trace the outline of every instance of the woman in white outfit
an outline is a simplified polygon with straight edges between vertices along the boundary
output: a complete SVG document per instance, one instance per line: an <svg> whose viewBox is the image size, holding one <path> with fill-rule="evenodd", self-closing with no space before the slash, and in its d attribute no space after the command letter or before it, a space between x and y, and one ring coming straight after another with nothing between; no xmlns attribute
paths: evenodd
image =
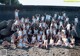
<svg viewBox="0 0 80 56"><path fill-rule="evenodd" d="M51 37L49 45L53 46L54 44L54 39L51 38L53 37Z"/></svg>
<svg viewBox="0 0 80 56"><path fill-rule="evenodd" d="M75 40L73 36L71 36L70 40L71 40L70 46L72 49L75 45Z"/></svg>
<svg viewBox="0 0 80 56"><path fill-rule="evenodd" d="M16 45L20 48L22 48L22 42L23 38L22 40L23 34L21 28L18 32L17 30L18 34L18 40L19 38L18 45Z"/></svg>
<svg viewBox="0 0 80 56"><path fill-rule="evenodd" d="M67 46L65 47L69 46L68 38L67 38L65 34L62 34L62 36L63 46Z"/></svg>
<svg viewBox="0 0 80 56"><path fill-rule="evenodd" d="M36 40L36 35L35 37L33 34L31 43L34 44L35 44Z"/></svg>
<svg viewBox="0 0 80 56"><path fill-rule="evenodd" d="M46 37L43 44L44 47L48 48L48 41Z"/></svg>

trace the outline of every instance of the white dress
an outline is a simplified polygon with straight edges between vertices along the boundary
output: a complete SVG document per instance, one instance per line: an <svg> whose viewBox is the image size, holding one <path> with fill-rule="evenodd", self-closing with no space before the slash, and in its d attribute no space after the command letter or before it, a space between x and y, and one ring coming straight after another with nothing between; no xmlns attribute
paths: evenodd
<svg viewBox="0 0 80 56"><path fill-rule="evenodd" d="M52 39L50 39L50 43L48 44L53 45L54 45L54 40Z"/></svg>

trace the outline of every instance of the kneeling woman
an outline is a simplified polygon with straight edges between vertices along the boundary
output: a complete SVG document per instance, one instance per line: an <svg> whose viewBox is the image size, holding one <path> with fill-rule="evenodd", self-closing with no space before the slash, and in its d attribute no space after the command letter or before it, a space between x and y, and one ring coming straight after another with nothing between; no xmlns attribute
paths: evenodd
<svg viewBox="0 0 80 56"><path fill-rule="evenodd" d="M67 46L65 47L69 46L68 38L67 38L65 34L62 35L63 46Z"/></svg>
<svg viewBox="0 0 80 56"><path fill-rule="evenodd" d="M53 37L51 37L49 45L53 46L54 44L54 40L51 38Z"/></svg>
<svg viewBox="0 0 80 56"><path fill-rule="evenodd" d="M22 38L23 35L22 32L21 28L18 32L17 30L18 34L18 42L17 46L20 48L22 48L22 41L23 39Z"/></svg>

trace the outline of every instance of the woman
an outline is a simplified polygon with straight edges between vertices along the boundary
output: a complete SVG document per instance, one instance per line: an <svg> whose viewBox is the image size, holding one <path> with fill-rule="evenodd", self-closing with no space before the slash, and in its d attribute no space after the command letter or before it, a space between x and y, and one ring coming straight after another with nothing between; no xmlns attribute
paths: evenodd
<svg viewBox="0 0 80 56"><path fill-rule="evenodd" d="M29 42L28 41L27 37L28 39L27 33L22 39L22 47L27 47Z"/></svg>
<svg viewBox="0 0 80 56"><path fill-rule="evenodd" d="M23 36L21 28L18 32L18 42L17 46L20 48L22 48L22 38Z"/></svg>
<svg viewBox="0 0 80 56"><path fill-rule="evenodd" d="M65 34L62 34L62 36L63 46L67 46L65 47L69 46L68 38L67 38Z"/></svg>
<svg viewBox="0 0 80 56"><path fill-rule="evenodd" d="M62 46L62 41L60 37L55 45L58 46Z"/></svg>
<svg viewBox="0 0 80 56"><path fill-rule="evenodd" d="M34 44L35 44L36 40L36 36L34 35L33 34L31 43Z"/></svg>
<svg viewBox="0 0 80 56"><path fill-rule="evenodd" d="M75 45L75 40L73 36L69 39L71 40L70 46L72 49Z"/></svg>
<svg viewBox="0 0 80 56"><path fill-rule="evenodd" d="M42 41L44 41L46 37L45 32L43 32L42 39Z"/></svg>
<svg viewBox="0 0 80 56"><path fill-rule="evenodd" d="M16 38L14 34L12 34L11 39L11 46L14 50L16 47L15 40Z"/></svg>
<svg viewBox="0 0 80 56"><path fill-rule="evenodd" d="M51 37L49 45L53 46L54 44L54 40L51 38L53 37Z"/></svg>
<svg viewBox="0 0 80 56"><path fill-rule="evenodd" d="M46 37L43 44L44 47L48 48L48 41Z"/></svg>

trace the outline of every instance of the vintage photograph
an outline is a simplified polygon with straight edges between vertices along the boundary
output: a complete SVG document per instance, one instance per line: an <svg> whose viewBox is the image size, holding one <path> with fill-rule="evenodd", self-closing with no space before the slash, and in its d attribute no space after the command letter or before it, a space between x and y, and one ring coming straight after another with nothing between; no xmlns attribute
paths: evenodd
<svg viewBox="0 0 80 56"><path fill-rule="evenodd" d="M0 56L80 56L80 0L49 0L0 0Z"/></svg>

